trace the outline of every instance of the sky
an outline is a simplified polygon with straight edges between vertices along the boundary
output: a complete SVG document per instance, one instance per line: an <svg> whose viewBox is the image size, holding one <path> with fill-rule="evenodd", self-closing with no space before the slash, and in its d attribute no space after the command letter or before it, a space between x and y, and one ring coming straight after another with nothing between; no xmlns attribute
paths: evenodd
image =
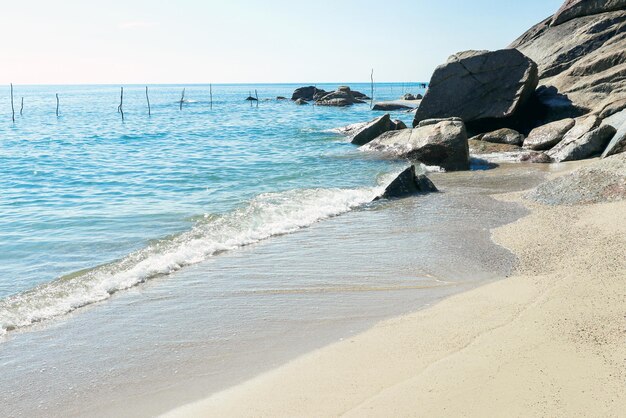
<svg viewBox="0 0 626 418"><path fill-rule="evenodd" d="M373 68L375 81L428 81L433 70L452 53L468 49L502 49L530 27L552 14L560 7L563 0L399 0L388 2L377 0L222 0L108 0L104 1L74 0L2 0L0 19L1 54L0 84L100 84L350 82L368 81Z"/></svg>

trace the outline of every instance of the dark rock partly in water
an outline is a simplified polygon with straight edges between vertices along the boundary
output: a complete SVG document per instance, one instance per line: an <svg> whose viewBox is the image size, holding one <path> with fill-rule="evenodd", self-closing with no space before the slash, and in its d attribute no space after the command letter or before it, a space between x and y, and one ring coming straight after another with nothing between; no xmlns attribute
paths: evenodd
<svg viewBox="0 0 626 418"><path fill-rule="evenodd" d="M524 140L524 136L518 132L514 130L507 128L502 128L495 131L483 134L479 140L499 144L504 144L517 146L521 146Z"/></svg>
<svg viewBox="0 0 626 418"><path fill-rule="evenodd" d="M492 51L466 51L451 56L446 63L438 66L432 77L427 91L415 115L413 126L418 126L422 120L436 118L460 117L471 131L482 132L519 124L512 125L516 117L522 119L524 107L531 98L538 84L537 65L530 59L515 49Z"/></svg>
<svg viewBox="0 0 626 418"><path fill-rule="evenodd" d="M551 22L551 26L556 26L576 18L594 15L614 11L626 9L626 0L566 0L565 2L553 17Z"/></svg>
<svg viewBox="0 0 626 418"><path fill-rule="evenodd" d="M563 139L564 135L574 127L575 123L574 119L569 118L550 123L533 129L523 143L524 148L540 151L547 150L558 144Z"/></svg>
<svg viewBox="0 0 626 418"><path fill-rule="evenodd" d="M283 96L278 96L277 95L276 100L287 100L287 98Z"/></svg>
<svg viewBox="0 0 626 418"><path fill-rule="evenodd" d="M558 162L579 160L589 158L601 154L605 149L616 132L614 127L607 125L603 125L587 133L581 137L565 142L565 139L554 148L546 153L555 161Z"/></svg>
<svg viewBox="0 0 626 418"><path fill-rule="evenodd" d="M545 182L526 195L526 197L545 204L556 205L568 205L592 203L621 200L626 199L626 154L622 153L595 162L586 167L580 168L569 174Z"/></svg>
<svg viewBox="0 0 626 418"><path fill-rule="evenodd" d="M391 131L384 133L374 140L363 146L363 150L374 150L418 161L431 166L438 166L447 171L469 170L469 149L466 130L462 121L444 121L436 124L410 129L404 129L396 131Z"/></svg>
<svg viewBox="0 0 626 418"><path fill-rule="evenodd" d="M626 85L624 81L626 74L626 10L622 7L615 11L614 7L602 7L596 10L603 13L584 16L585 13L575 12L575 6L590 7L600 4L606 6L614 1L598 2L594 0L567 2L556 21L564 23L550 25L552 19L547 19L533 27L510 45L534 60L539 65L539 74L541 83L555 88L563 97L572 102L572 108L585 109L600 113L607 104L626 98ZM568 10L572 12L570 20L564 20ZM572 115L560 115L560 119Z"/></svg>
<svg viewBox="0 0 626 418"><path fill-rule="evenodd" d="M416 100L415 96L414 95L410 93L406 93L400 98L403 100Z"/></svg>
<svg viewBox="0 0 626 418"><path fill-rule="evenodd" d="M259 100L255 97L249 96L244 100L249 101L257 101Z"/></svg>
<svg viewBox="0 0 626 418"><path fill-rule="evenodd" d="M362 93L356 92L352 92L350 88L346 86L340 86L336 91L328 93L317 100L316 104L323 106L330 106L343 107L348 106L359 103L366 103L359 98L355 97L355 93L358 93L359 97L363 97Z"/></svg>
<svg viewBox="0 0 626 418"><path fill-rule="evenodd" d="M400 198L421 193L429 193L439 191L428 177L422 174L416 176L416 170L414 165L411 166L398 175L386 188L380 198Z"/></svg>
<svg viewBox="0 0 626 418"><path fill-rule="evenodd" d="M406 104L399 101L389 101L385 102L379 102L374 104L373 109L373 110L384 111L394 111L399 110L412 109L412 107Z"/></svg>
<svg viewBox="0 0 626 418"><path fill-rule="evenodd" d="M293 102L297 105L307 105L308 103L307 101L301 98L298 99L294 101L296 102Z"/></svg>
<svg viewBox="0 0 626 418"><path fill-rule="evenodd" d="M602 158L604 158L616 154L626 152L626 123L625 121L617 131L613 138L602 153Z"/></svg>
<svg viewBox="0 0 626 418"><path fill-rule="evenodd" d="M323 95L327 93L324 89L319 89L314 86L307 86L298 88L293 92L291 100L294 101L301 99L308 101L315 100L315 95Z"/></svg>
<svg viewBox="0 0 626 418"><path fill-rule="evenodd" d="M369 122L356 132L352 137L351 143L358 145L362 145L366 144L385 132L389 131L396 130L397 126L395 122L391 120L389 113L382 116L377 118L376 118Z"/></svg>

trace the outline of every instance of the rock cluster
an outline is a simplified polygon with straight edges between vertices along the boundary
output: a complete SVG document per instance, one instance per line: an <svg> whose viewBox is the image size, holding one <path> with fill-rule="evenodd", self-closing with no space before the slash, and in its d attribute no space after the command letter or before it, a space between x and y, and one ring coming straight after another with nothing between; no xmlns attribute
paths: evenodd
<svg viewBox="0 0 626 418"><path fill-rule="evenodd" d="M368 96L360 92L351 90L349 86L340 86L336 91L330 92L318 88L314 86L299 87L293 92L291 100L299 104L305 104L302 102L307 102L314 101L316 105L329 106L334 106L341 107L348 106L359 103L365 103L365 100L369 100Z"/></svg>

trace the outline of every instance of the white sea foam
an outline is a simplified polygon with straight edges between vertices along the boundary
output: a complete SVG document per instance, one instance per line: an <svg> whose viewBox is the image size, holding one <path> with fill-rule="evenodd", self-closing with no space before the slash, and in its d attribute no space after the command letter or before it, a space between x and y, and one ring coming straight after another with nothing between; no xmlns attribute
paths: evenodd
<svg viewBox="0 0 626 418"><path fill-rule="evenodd" d="M371 201L384 190L384 186L355 189L309 189L259 195L244 207L222 216L210 216L199 222L191 229L172 238L160 240L115 262L62 277L16 295L0 300L0 334L68 313L80 307L107 299L115 292L128 288L155 277L172 273L188 265L195 264L221 252L258 242L273 236L293 232L323 219L341 214ZM395 173L390 173L380 178L380 184L385 185L395 177Z"/></svg>

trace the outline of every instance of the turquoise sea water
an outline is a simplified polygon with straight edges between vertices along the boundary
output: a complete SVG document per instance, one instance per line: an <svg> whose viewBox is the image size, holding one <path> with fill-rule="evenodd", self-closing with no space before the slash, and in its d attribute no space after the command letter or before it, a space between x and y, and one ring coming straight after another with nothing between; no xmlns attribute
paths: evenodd
<svg viewBox="0 0 626 418"><path fill-rule="evenodd" d="M209 87L204 85L184 86L150 86L151 116L147 114L144 86L124 86L124 122L118 112L119 86L15 86L16 122L12 123L8 88L0 89L0 95L6 99L0 113L0 333L61 315L152 278L168 274L227 251L277 235L288 233L368 203L379 191L389 173L397 172L403 163L384 161L361 152L329 129L376 117L366 104L344 109L295 105L290 101L276 101L278 95L289 97L297 85L213 85L213 107L209 101ZM415 85L396 84L376 84L375 99L396 99L405 92L422 93ZM257 106L243 100L257 88L260 100ZM368 84L350 84L352 88L369 94ZM410 122L412 114L398 112L391 116ZM180 111L178 101L184 87L187 100ZM55 116L56 92L60 101L60 117ZM330 91L338 84L317 86ZM21 97L24 101L23 116L19 115Z"/></svg>

